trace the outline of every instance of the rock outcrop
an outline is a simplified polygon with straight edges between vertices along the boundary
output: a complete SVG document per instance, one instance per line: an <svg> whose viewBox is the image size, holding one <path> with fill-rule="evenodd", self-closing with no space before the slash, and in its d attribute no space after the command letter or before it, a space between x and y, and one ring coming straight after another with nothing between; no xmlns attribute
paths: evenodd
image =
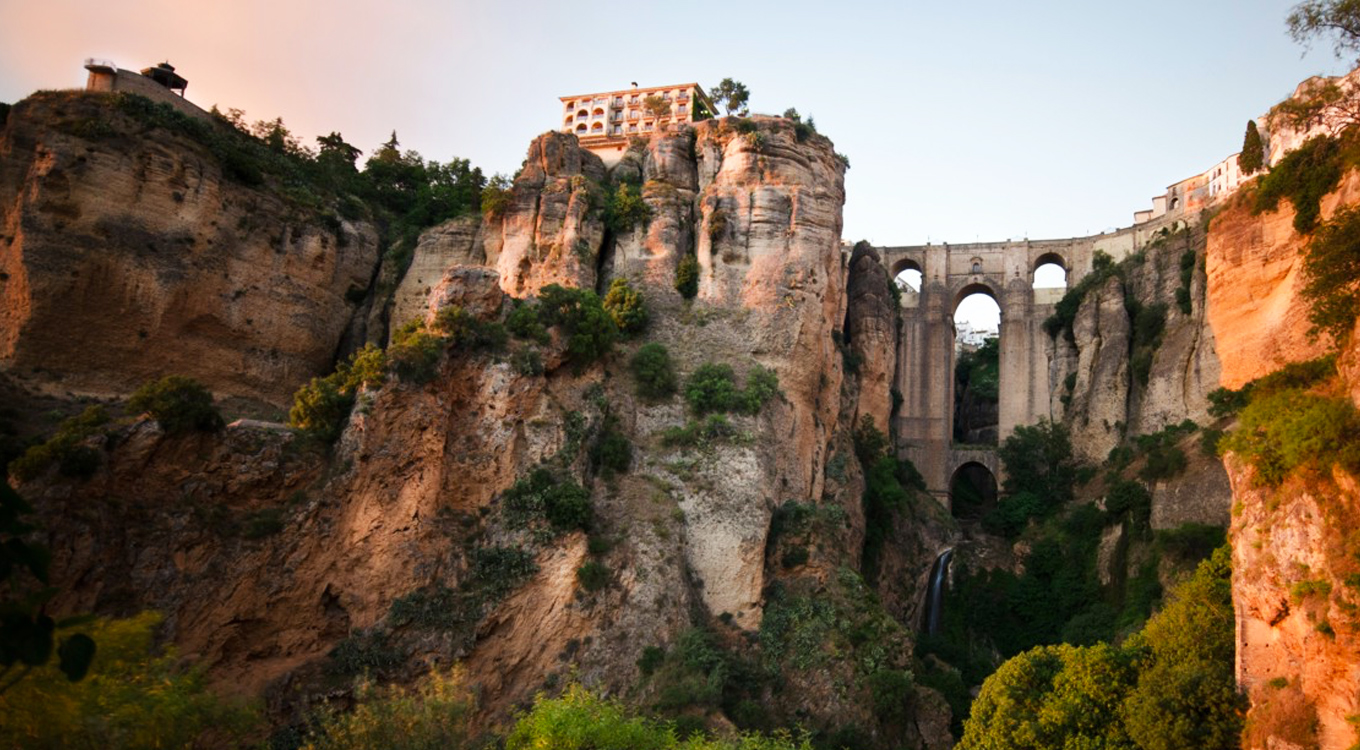
<svg viewBox="0 0 1360 750"><path fill-rule="evenodd" d="M569 675L614 693L636 692L643 647L668 647L696 623L742 649L758 627L776 582L812 598L833 588L858 617L884 612L857 577L866 525L849 425L860 411L882 413L887 388L847 379L833 333L846 319L845 268L840 245L843 163L821 136L804 142L784 119L751 118L740 129L721 120L674 128L639 143L612 175L571 137L551 132L535 140L505 212L479 223L464 219L425 233L396 301L393 322L433 315L453 304L489 323L502 314L508 296L531 296L549 282L592 289L621 276L643 292L652 316L644 341L666 345L681 382L703 363L730 365L740 386L761 366L777 375L780 393L756 413L730 412L726 430L698 445L674 444L664 433L694 420L681 397L652 402L638 397L626 363L642 341L622 341L608 360L587 366L563 365L566 342L558 331L547 341L511 341L509 353L453 351L425 385L397 378L363 394L332 457L311 456L280 434L229 431L220 437L168 438L143 425L134 439L112 449L95 480L81 485L50 474L24 486L50 526L64 606L112 613L152 607L166 612L169 635L225 685L270 695L274 707L314 690L338 665L371 660L390 677L408 676L423 663L463 662L491 717L501 717L546 685ZM847 659L788 677L799 687L786 716L828 727L878 725L857 662ZM507 504L505 491L539 468L550 468L557 482L581 482L592 498L590 536L525 527ZM73 537L61 514L79 503L92 508L133 490L120 482L135 471L152 475L137 501L162 512L106 541L92 524ZM622 183L636 184L651 216L628 232L607 229L597 201ZM815 520L799 561L772 536L780 506L803 508ZM605 429L622 435L633 448L629 469L606 478L594 450ZM494 598L485 592L486 551L523 550L532 556L503 575ZM897 556L884 565L903 571L893 610L914 610L916 565ZM283 469L288 456L306 466L275 492L246 497L255 479ZM687 301L674 289L675 267L692 254L701 268L697 298ZM906 669L910 662L909 631L893 624L897 646L879 668ZM202 525L195 514L200 505L227 509L227 532ZM576 577L587 561L604 566L605 585L587 590ZM868 312L857 329L866 343L892 329ZM191 449L199 456L190 473L157 463ZM239 532L260 511L270 514L266 532ZM933 557L939 540L922 536L913 555ZM98 595L130 579L159 585L123 587L113 599ZM940 735L939 710L915 732ZM531 349L547 369L520 366Z"/></svg>
<svg viewBox="0 0 1360 750"><path fill-rule="evenodd" d="M223 165L206 146L180 132L144 123L120 110L109 95L77 93L38 94L15 105L0 135L0 368L36 388L66 394L125 395L145 381L170 373L193 376L219 394L284 406L300 383L331 368L340 339L372 277L379 253L374 229L301 204L271 186L247 187L225 177Z"/></svg>

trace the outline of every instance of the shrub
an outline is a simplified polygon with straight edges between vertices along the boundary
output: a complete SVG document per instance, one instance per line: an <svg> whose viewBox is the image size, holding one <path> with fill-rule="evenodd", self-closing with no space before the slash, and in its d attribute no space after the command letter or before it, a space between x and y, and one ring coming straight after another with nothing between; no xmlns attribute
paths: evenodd
<svg viewBox="0 0 1360 750"><path fill-rule="evenodd" d="M604 210L604 222L606 227L617 234L629 232L638 224L647 222L651 215L651 209L643 199L639 190L626 182L621 182L606 198Z"/></svg>
<svg viewBox="0 0 1360 750"><path fill-rule="evenodd" d="M424 383L430 381L436 375L438 362L444 348L444 338L425 328L423 321L413 320L402 326L394 332L391 345L387 348L386 357L393 370L401 379L415 383Z"/></svg>
<svg viewBox="0 0 1360 750"><path fill-rule="evenodd" d="M499 323L492 321L484 321L456 305L440 309L435 318L434 331L441 335L443 342L452 347L473 350L498 349L505 347L507 339L506 328Z"/></svg>
<svg viewBox="0 0 1360 750"><path fill-rule="evenodd" d="M8 468L9 474L20 481L30 481L36 478L55 462L63 475L75 478L89 478L98 467L99 455L81 444L95 434L98 429L109 422L108 414L102 406L90 406L77 416L71 417L60 423L54 435L45 442L28 448L21 456L10 461Z"/></svg>
<svg viewBox="0 0 1360 750"><path fill-rule="evenodd" d="M909 715L909 709L914 693L914 680L911 672L903 670L881 669L871 673L867 681L872 696L875 714L883 721L900 721Z"/></svg>
<svg viewBox="0 0 1360 750"><path fill-rule="evenodd" d="M1360 209L1349 207L1340 210L1320 228L1307 246L1303 266L1305 282L1299 294L1309 302L1308 317L1311 325L1309 335L1314 337L1325 333L1337 347L1349 341L1360 314L1360 231Z"/></svg>
<svg viewBox="0 0 1360 750"><path fill-rule="evenodd" d="M1156 541L1159 549L1165 554L1184 560L1198 561L1209 557L1213 551L1225 543L1226 531L1222 527L1195 523L1185 523L1173 529L1160 530L1156 531Z"/></svg>
<svg viewBox="0 0 1360 750"><path fill-rule="evenodd" d="M684 299L692 299L697 295L699 282L700 267L696 256L692 254L686 254L681 258L676 267L674 287Z"/></svg>
<svg viewBox="0 0 1360 750"><path fill-rule="evenodd" d="M510 180L503 175L498 174L492 177L481 191L480 202L480 209L484 215L494 218L499 218L513 203L513 186Z"/></svg>
<svg viewBox="0 0 1360 750"><path fill-rule="evenodd" d="M649 399L667 399L676 392L677 385L668 351L663 344L652 342L640 347L630 362L631 368L636 381L639 395Z"/></svg>
<svg viewBox="0 0 1360 750"><path fill-rule="evenodd" d="M193 430L214 431L222 428L224 423L220 413L214 408L212 394L200 383L188 377L172 375L142 385L129 399L128 406L131 411L149 413L167 433L176 434Z"/></svg>
<svg viewBox="0 0 1360 750"><path fill-rule="evenodd" d="M664 445L674 447L706 447L716 441L736 436L736 429L722 414L711 414L702 419L691 421L685 425L668 428L662 433L662 441Z"/></svg>
<svg viewBox="0 0 1360 750"><path fill-rule="evenodd" d="M636 663L644 677L649 676L663 663L665 656L665 651L659 647L653 646L649 646L644 648L640 657Z"/></svg>
<svg viewBox="0 0 1360 750"><path fill-rule="evenodd" d="M517 482L502 495L501 502L513 523L528 524L540 519L548 521L559 532L578 528L587 529L591 520L592 510L589 492L571 479L561 479L545 468L538 468Z"/></svg>
<svg viewBox="0 0 1360 750"><path fill-rule="evenodd" d="M778 378L776 373L756 364L748 373L746 386L741 398L741 403L743 410L750 414L758 414L767 402L772 398L781 394L778 385Z"/></svg>
<svg viewBox="0 0 1360 750"><path fill-rule="evenodd" d="M632 446L626 435L615 429L612 418L606 420L606 424L599 434L591 452L592 464L606 475L625 472L629 469L632 459Z"/></svg>
<svg viewBox="0 0 1360 750"><path fill-rule="evenodd" d="M519 300L515 300L510 312L507 316L505 325L511 334L519 338L532 340L545 345L549 339L546 328L540 320L539 309L536 305Z"/></svg>
<svg viewBox="0 0 1360 750"><path fill-rule="evenodd" d="M585 591L593 593L602 589L609 584L611 574L607 566L595 560L589 560L577 569L576 574L578 583Z"/></svg>
<svg viewBox="0 0 1360 750"><path fill-rule="evenodd" d="M613 320L605 310L599 298L593 291L566 288L551 283L540 290L539 303L539 319L544 325L561 327L567 339L567 357L575 366L583 367L605 356L612 348L618 330Z"/></svg>
<svg viewBox="0 0 1360 750"><path fill-rule="evenodd" d="M386 379L387 356L378 348L370 344L351 355L348 361L338 364L335 372L322 378L314 378L295 393L293 406L289 414L289 426L323 442L332 442L340 436L354 403L356 392L366 385L381 386Z"/></svg>
<svg viewBox="0 0 1360 750"><path fill-rule="evenodd" d="M1355 439L1360 433L1360 415L1348 399L1325 396L1290 388L1263 397L1253 394L1250 404L1241 412L1240 426L1221 441L1223 447L1239 454L1255 466L1262 482L1275 487L1294 469L1306 466L1325 468L1338 463L1352 471L1360 467L1360 443Z"/></svg>
<svg viewBox="0 0 1360 750"><path fill-rule="evenodd" d="M251 709L222 701L208 690L202 670L177 668L179 660L173 649L155 647L155 631L163 618L149 611L124 620L98 620L89 628L99 650L86 678L74 683L53 663L33 668L23 680L8 686L0 701L5 720L0 723L0 746L32 748L108 747L112 748L195 747L203 734L211 729L218 741L228 744L244 743L257 718Z"/></svg>
<svg viewBox="0 0 1360 750"><path fill-rule="evenodd" d="M533 376L542 375L546 370L539 351L533 348L526 348L514 351L511 356L511 365L517 373L526 376Z"/></svg>
<svg viewBox="0 0 1360 750"><path fill-rule="evenodd" d="M1261 179L1253 209L1254 213L1276 210L1280 198L1288 198L1296 211L1293 225L1298 234L1309 234L1319 219L1320 200L1339 183L1343 170L1343 148L1340 140L1323 136L1315 136L1284 157Z"/></svg>
<svg viewBox="0 0 1360 750"><path fill-rule="evenodd" d="M393 750L433 750L445 748L455 749L465 747L470 739L469 723L476 710L476 699L465 684L461 672L457 670L446 673L436 669L410 688L397 685L378 687L365 678L357 687L353 710L342 711L329 706L323 707L301 750L363 750L369 748L389 748Z"/></svg>
<svg viewBox="0 0 1360 750"><path fill-rule="evenodd" d="M1149 529L1152 497L1145 485L1139 482L1128 480L1120 480L1108 489L1105 500L1106 511L1112 519L1119 520L1127 518L1134 530L1140 531Z"/></svg>
<svg viewBox="0 0 1360 750"><path fill-rule="evenodd" d="M615 278L611 283L610 287L602 303L604 308L620 331L630 335L638 333L645 329L648 322L649 314L641 293L633 289L625 278Z"/></svg>
<svg viewBox="0 0 1360 750"><path fill-rule="evenodd" d="M741 394L736 388L734 372L729 365L723 364L705 363L698 368L690 375L685 388L685 397L691 408L697 414L702 415L714 412L730 411L739 401Z"/></svg>

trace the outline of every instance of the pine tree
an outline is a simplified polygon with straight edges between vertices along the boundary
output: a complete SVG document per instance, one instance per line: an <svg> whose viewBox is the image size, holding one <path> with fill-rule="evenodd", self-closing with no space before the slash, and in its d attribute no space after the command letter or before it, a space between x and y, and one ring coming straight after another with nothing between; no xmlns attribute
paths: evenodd
<svg viewBox="0 0 1360 750"><path fill-rule="evenodd" d="M1243 146L1238 158L1238 165L1243 175L1249 175L1261 170L1264 166L1264 146L1255 120L1248 120Z"/></svg>

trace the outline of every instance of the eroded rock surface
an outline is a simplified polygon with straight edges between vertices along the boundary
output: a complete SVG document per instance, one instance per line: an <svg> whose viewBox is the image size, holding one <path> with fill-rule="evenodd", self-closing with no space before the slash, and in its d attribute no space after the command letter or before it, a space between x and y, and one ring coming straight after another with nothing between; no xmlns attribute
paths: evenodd
<svg viewBox="0 0 1360 750"><path fill-rule="evenodd" d="M173 373L195 377L220 395L239 396L283 407L306 379L329 370L358 300L369 285L378 257L376 232L368 224L324 219L321 211L291 203L279 189L247 187L224 178L223 167L207 148L183 135L144 125L119 112L105 95L77 93L39 94L15 105L0 136L0 368L35 387L62 393L125 395L147 380Z"/></svg>

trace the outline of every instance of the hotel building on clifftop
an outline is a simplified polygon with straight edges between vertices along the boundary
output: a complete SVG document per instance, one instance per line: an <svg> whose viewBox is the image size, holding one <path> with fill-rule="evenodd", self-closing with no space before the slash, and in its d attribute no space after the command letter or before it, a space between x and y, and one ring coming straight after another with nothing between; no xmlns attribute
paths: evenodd
<svg viewBox="0 0 1360 750"><path fill-rule="evenodd" d="M601 157L608 166L616 163L622 158L631 137L646 137L662 125L670 123L690 123L714 117L715 107L697 82L664 86L641 88L634 84L632 88L614 91L561 97L563 122L561 131L576 134L582 146ZM644 107L644 102L653 95L668 104L669 112L658 119L653 112Z"/></svg>

